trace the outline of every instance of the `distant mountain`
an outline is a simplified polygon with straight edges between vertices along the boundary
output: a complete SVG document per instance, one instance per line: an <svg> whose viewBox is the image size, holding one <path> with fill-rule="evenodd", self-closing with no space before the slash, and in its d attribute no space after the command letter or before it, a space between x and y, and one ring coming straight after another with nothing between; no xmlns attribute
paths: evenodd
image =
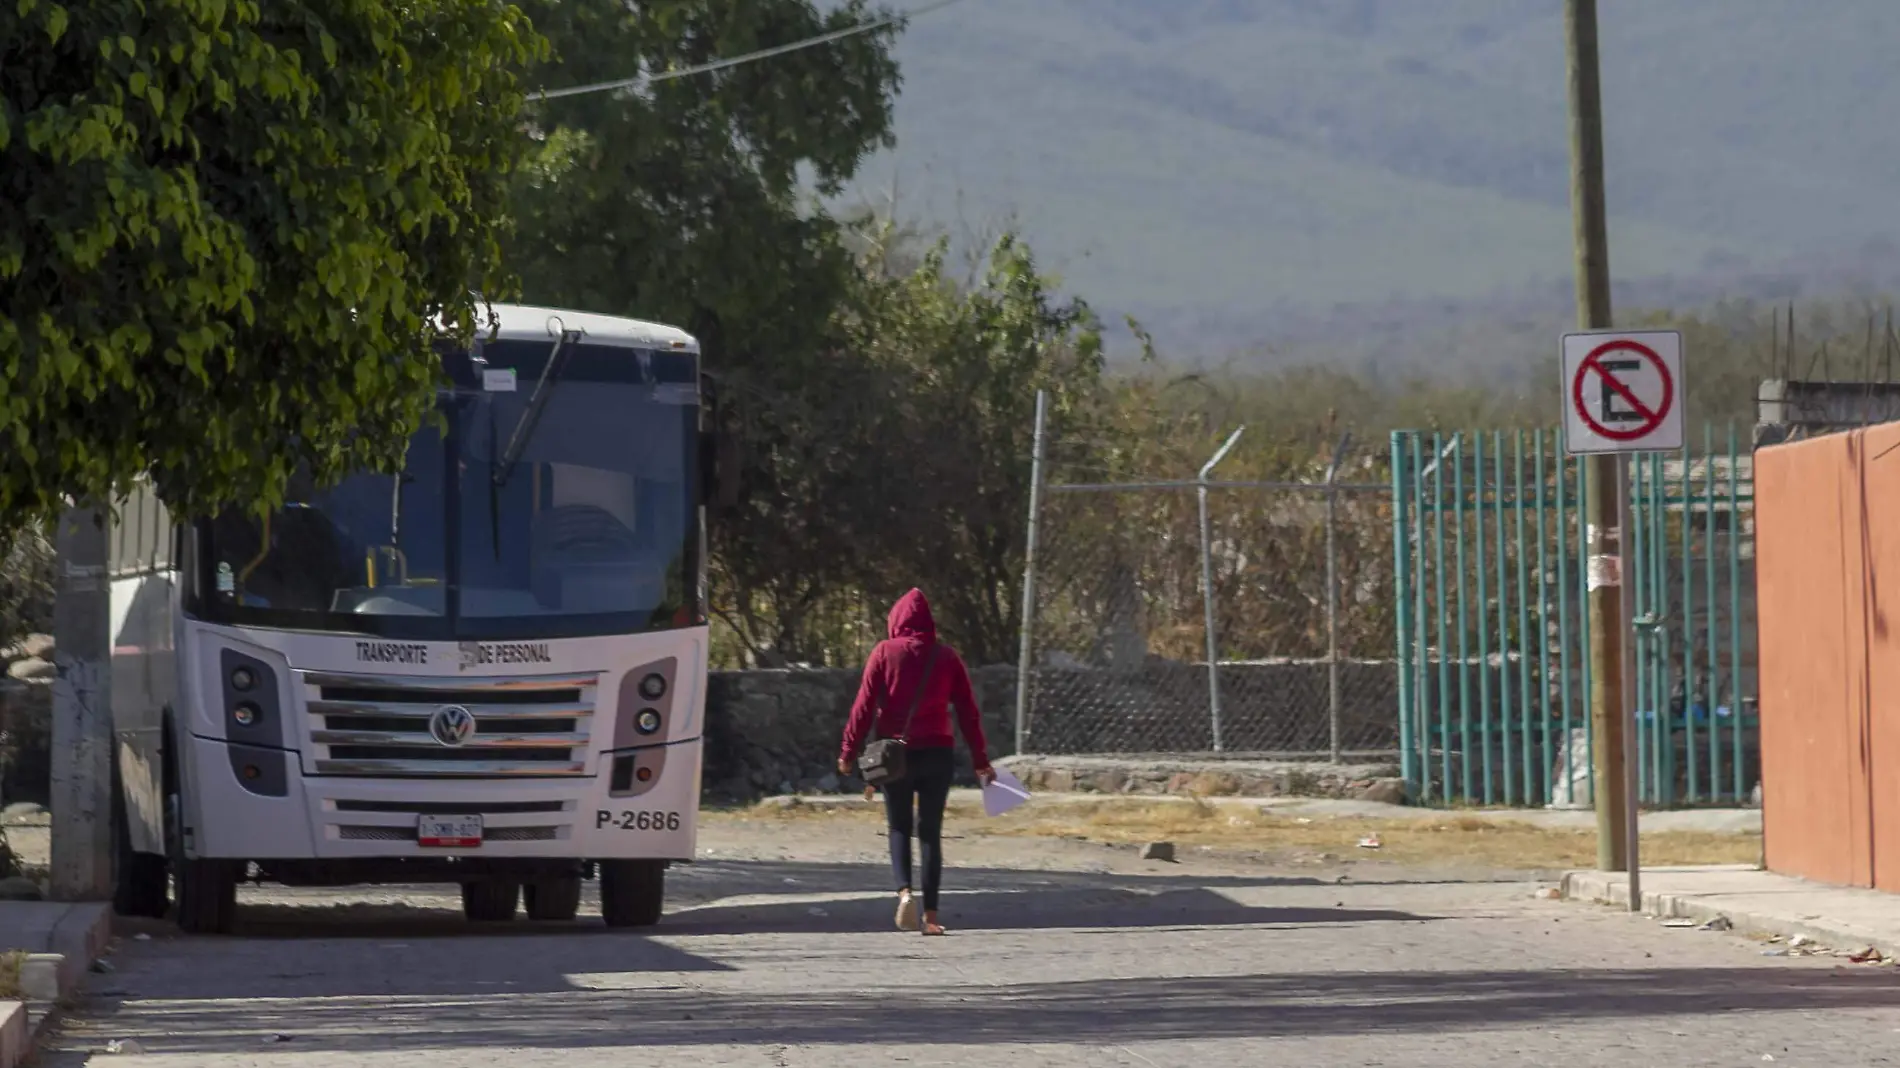
<svg viewBox="0 0 1900 1068"><path fill-rule="evenodd" d="M1571 289L1566 90L1561 0L968 0L916 21L900 40L899 148L867 164L854 195L880 200L895 185L900 211L955 226L990 227L1013 215L1050 267L1106 312L1141 316L1171 350L1213 353L1405 330L1471 315L1540 316L1564 323ZM1781 296L1817 284L1884 287L1900 279L1900 70L1888 50L1900 41L1900 4L1892 0L1604 0L1600 7L1613 270L1629 301Z"/></svg>

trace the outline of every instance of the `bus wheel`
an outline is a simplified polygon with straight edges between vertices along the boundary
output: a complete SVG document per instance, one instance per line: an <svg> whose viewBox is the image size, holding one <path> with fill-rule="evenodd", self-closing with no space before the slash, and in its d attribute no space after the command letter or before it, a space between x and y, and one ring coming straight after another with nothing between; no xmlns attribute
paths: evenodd
<svg viewBox="0 0 1900 1068"><path fill-rule="evenodd" d="M114 909L120 916L162 919L168 910L168 881L167 858L162 855L136 852L132 849L122 797L114 797L114 832L116 855Z"/></svg>
<svg viewBox="0 0 1900 1068"><path fill-rule="evenodd" d="M661 917L664 896L665 861L650 859L620 859L599 861L599 887L603 919L608 927L641 927L655 925Z"/></svg>
<svg viewBox="0 0 1900 1068"><path fill-rule="evenodd" d="M179 908L179 929L191 935L228 935L237 919L237 864L201 856L195 861L186 856L176 820L164 831L171 840L171 877ZM173 811L177 811L177 798L173 798Z"/></svg>
<svg viewBox="0 0 1900 1068"><path fill-rule="evenodd" d="M149 854L128 852L121 855L115 882L114 909L120 916L156 919L163 919L168 909L169 873L165 857Z"/></svg>
<svg viewBox="0 0 1900 1068"><path fill-rule="evenodd" d="M182 808L178 794L168 796L166 833L175 900L177 924L184 932L198 934L228 934L235 922L237 882L241 863L229 860L208 858L190 859L185 856L182 838Z"/></svg>
<svg viewBox="0 0 1900 1068"><path fill-rule="evenodd" d="M581 878L577 875L526 883L523 888L524 903L528 919L538 921L571 921L578 913L582 892Z"/></svg>
<svg viewBox="0 0 1900 1068"><path fill-rule="evenodd" d="M465 919L475 923L495 923L511 921L515 917L521 892L520 884L512 882L479 881L462 884L462 897Z"/></svg>
<svg viewBox="0 0 1900 1068"><path fill-rule="evenodd" d="M181 930L190 933L225 934L230 932L235 922L237 878L233 862L219 859L194 859L176 863L173 868L177 895L177 921Z"/></svg>

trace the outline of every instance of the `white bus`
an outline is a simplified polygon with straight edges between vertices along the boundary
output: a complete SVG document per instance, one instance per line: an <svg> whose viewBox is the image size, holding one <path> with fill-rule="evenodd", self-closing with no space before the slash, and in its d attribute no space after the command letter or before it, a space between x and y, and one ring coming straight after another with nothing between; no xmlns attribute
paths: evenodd
<svg viewBox="0 0 1900 1068"><path fill-rule="evenodd" d="M696 340L679 330L638 320L500 304L470 348L443 347L439 419L412 436L401 477L359 473L328 489L295 484L285 506L261 519L244 507L201 522L174 525L148 488L119 505L110 542L120 912L161 917L173 903L180 926L194 932L229 932L241 881L314 886L458 882L470 921L575 918L585 878L596 878L607 926L649 926L661 916L665 867L694 857L707 666L705 509L715 453Z"/></svg>

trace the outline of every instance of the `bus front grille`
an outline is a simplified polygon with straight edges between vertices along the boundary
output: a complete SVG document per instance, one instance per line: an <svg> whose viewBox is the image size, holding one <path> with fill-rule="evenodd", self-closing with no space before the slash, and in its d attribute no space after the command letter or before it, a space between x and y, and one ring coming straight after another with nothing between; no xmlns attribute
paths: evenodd
<svg viewBox="0 0 1900 1068"><path fill-rule="evenodd" d="M360 777L555 777L584 775L597 695L597 675L458 678L365 676L328 672L301 672L315 774Z"/></svg>

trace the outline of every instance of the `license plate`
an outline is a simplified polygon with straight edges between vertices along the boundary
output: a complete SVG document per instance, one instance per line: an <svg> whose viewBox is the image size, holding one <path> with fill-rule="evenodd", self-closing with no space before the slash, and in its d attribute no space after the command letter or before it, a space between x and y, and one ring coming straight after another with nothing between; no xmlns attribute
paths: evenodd
<svg viewBox="0 0 1900 1068"><path fill-rule="evenodd" d="M483 840L483 817L478 815L433 816L419 816L417 840L420 847L463 848L479 847Z"/></svg>

